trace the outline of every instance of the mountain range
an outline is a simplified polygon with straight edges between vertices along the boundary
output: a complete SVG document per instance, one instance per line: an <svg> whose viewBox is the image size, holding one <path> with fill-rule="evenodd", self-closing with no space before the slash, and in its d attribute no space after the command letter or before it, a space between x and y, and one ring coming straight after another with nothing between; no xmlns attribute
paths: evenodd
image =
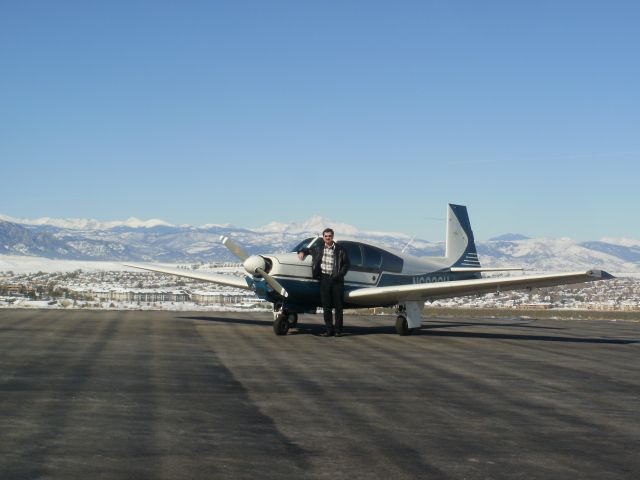
<svg viewBox="0 0 640 480"><path fill-rule="evenodd" d="M367 232L350 225L315 216L302 223L290 223L272 222L260 228L249 229L226 225L212 224L200 226L175 225L156 219L144 221L133 218L123 221L105 222L83 219L59 219L43 218L35 220L17 219L0 214L0 254L37 256L57 259L189 263L223 261L236 261L235 257L219 242L220 235L230 236L250 253L284 252L290 250L302 239L317 235L325 225L332 225L342 238L351 238L389 247L415 255L444 255L444 243L412 238L405 234L390 232ZM601 268L614 273L640 273L640 241L629 239L603 239L596 241L579 242L568 238L532 238L511 233L476 243L481 262L485 266L519 266L528 270L559 271Z"/></svg>

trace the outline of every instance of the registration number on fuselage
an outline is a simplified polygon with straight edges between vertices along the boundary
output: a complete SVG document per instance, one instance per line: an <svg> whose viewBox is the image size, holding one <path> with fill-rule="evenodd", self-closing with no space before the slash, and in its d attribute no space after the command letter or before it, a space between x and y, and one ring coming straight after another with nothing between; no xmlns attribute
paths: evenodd
<svg viewBox="0 0 640 480"><path fill-rule="evenodd" d="M451 279L449 275L422 275L418 276L413 276L413 284L430 283L450 281Z"/></svg>

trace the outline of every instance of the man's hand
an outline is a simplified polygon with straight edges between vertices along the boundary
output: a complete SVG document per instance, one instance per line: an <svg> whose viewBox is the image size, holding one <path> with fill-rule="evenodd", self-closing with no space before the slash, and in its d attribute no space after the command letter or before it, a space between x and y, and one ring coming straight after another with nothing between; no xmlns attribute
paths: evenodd
<svg viewBox="0 0 640 480"><path fill-rule="evenodd" d="M300 251L299 253L298 251L298 256L299 260L303 261L305 257L305 256L304 252Z"/></svg>

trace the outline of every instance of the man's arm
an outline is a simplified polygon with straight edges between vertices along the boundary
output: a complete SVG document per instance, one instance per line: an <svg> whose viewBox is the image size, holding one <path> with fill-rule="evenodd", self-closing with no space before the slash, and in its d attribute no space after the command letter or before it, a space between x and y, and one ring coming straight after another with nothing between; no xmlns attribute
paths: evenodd
<svg viewBox="0 0 640 480"><path fill-rule="evenodd" d="M345 250L343 249L342 248L340 254L342 259L341 266L339 273L338 273L340 278L344 278L348 271L350 267L350 262Z"/></svg>

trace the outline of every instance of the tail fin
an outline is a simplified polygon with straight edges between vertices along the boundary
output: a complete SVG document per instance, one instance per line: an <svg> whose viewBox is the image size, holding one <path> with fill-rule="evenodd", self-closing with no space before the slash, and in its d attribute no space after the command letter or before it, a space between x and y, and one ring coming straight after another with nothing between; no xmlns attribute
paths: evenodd
<svg viewBox="0 0 640 480"><path fill-rule="evenodd" d="M449 204L448 207L445 256L450 263L451 267L464 267L479 268L481 267L478 256L466 206Z"/></svg>

